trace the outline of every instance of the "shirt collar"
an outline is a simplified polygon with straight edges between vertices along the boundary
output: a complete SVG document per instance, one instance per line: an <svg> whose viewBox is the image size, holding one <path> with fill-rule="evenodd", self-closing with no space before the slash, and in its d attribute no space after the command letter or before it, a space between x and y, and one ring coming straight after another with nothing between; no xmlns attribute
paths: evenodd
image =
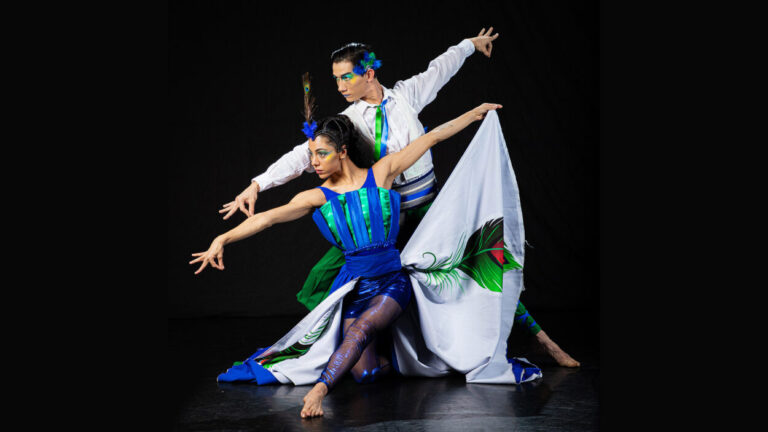
<svg viewBox="0 0 768 432"><path fill-rule="evenodd" d="M368 108L374 108L379 105L369 103L360 99L352 103L360 113L364 113ZM383 92L383 96L382 103L387 100L391 99L392 95L392 91L382 85Z"/></svg>

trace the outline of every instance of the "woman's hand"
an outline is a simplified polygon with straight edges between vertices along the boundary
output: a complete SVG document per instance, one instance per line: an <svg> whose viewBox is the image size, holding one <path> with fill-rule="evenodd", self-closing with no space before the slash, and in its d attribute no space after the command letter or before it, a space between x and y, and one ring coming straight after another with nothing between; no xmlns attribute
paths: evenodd
<svg viewBox="0 0 768 432"><path fill-rule="evenodd" d="M201 266L194 274L198 274L210 263L211 266L220 270L224 270L223 257L223 251L224 241L220 236L215 238L206 252L194 253L191 255L198 257L188 264L193 264L198 262L202 262Z"/></svg>
<svg viewBox="0 0 768 432"><path fill-rule="evenodd" d="M502 107L502 105L493 103L484 103L479 106L471 111L474 120L482 120L487 112L491 110L495 110Z"/></svg>

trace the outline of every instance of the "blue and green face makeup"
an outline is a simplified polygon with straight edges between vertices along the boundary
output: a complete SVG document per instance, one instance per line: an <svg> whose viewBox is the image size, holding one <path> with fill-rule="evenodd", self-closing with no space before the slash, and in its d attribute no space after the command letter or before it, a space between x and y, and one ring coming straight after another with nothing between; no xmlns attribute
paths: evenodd
<svg viewBox="0 0 768 432"><path fill-rule="evenodd" d="M334 80L338 83L339 80L352 83L357 79L358 75L356 75L352 72L347 72L349 73L342 74L340 77L332 76Z"/></svg>
<svg viewBox="0 0 768 432"><path fill-rule="evenodd" d="M315 153L318 157L320 161L325 162L330 161L336 153L336 151L323 149L316 149ZM310 158L311 159L313 158L313 154L311 150L308 150Z"/></svg>

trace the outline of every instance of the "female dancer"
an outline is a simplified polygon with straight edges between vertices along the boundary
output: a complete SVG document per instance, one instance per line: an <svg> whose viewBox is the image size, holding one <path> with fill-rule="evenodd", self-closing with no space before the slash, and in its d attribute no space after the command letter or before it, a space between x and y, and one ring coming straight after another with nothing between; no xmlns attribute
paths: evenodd
<svg viewBox="0 0 768 432"><path fill-rule="evenodd" d="M323 416L322 400L344 374L351 370L356 379L361 380L381 367L371 343L376 333L382 331L398 317L410 301L412 289L410 281L401 267L400 254L395 245L398 230L399 194L391 189L393 180L423 155L429 148L461 131L471 123L482 119L488 111L502 107L497 104L485 103L419 137L403 150L383 157L369 169L364 168L372 162L365 154L365 148L370 148L345 115L330 116L313 125L305 124L305 133L310 136L309 152L312 165L319 177L325 181L321 187L299 193L287 204L252 216L233 229L215 238L207 251L196 253L190 264L201 263L195 274L209 266L224 270L223 249L225 245L244 239L275 224L295 220L315 209L313 217L324 236L345 252L346 262L330 291L360 276L355 289L344 298L344 334L341 344L331 356L326 367L315 385L305 397L301 417Z"/></svg>

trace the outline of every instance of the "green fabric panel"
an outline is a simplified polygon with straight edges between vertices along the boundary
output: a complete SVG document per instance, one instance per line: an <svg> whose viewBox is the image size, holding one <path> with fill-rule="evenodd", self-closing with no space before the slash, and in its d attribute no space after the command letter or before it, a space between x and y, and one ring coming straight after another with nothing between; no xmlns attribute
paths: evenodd
<svg viewBox="0 0 768 432"><path fill-rule="evenodd" d="M334 220L332 207L330 203L331 202L327 202L319 208L323 217L327 224L337 243L337 244L341 245L342 243Z"/></svg>
<svg viewBox="0 0 768 432"><path fill-rule="evenodd" d="M345 262L343 251L336 247L332 247L311 270L302 288L296 295L297 300L311 311L323 300L327 297L333 282Z"/></svg>
<svg viewBox="0 0 768 432"><path fill-rule="evenodd" d="M382 211L384 222L385 234L385 238L388 237L391 223L391 212L392 212L390 200L389 190L379 187L378 189Z"/></svg>
<svg viewBox="0 0 768 432"><path fill-rule="evenodd" d="M369 205L368 200L367 193L367 189L363 188L358 191L358 194L360 199L362 211L364 219L368 234L368 238L371 240L372 236Z"/></svg>
<svg viewBox="0 0 768 432"><path fill-rule="evenodd" d="M342 194L337 197L342 208L343 209L345 218L347 223L347 227L355 245L358 246L358 242L355 236L350 214L347 208L346 197Z"/></svg>
<svg viewBox="0 0 768 432"><path fill-rule="evenodd" d="M406 218L416 217L418 221L421 221L431 206L435 202L431 200L428 204L406 210Z"/></svg>

